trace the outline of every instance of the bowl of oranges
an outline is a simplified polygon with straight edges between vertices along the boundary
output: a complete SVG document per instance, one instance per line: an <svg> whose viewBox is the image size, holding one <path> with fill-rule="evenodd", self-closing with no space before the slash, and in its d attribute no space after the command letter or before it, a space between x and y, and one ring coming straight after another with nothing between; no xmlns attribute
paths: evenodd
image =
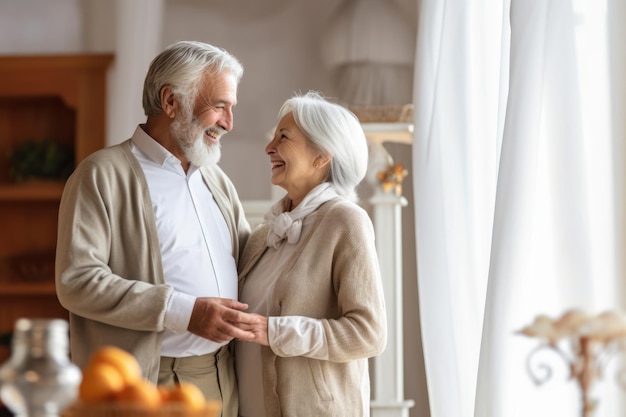
<svg viewBox="0 0 626 417"><path fill-rule="evenodd" d="M221 410L221 404L216 401L207 401L198 387L192 384L183 382L173 386L156 386L144 378L139 364L131 354L122 349L112 346L106 346L95 351L82 371L83 375L78 394L78 401L66 410L62 417L218 417Z"/></svg>

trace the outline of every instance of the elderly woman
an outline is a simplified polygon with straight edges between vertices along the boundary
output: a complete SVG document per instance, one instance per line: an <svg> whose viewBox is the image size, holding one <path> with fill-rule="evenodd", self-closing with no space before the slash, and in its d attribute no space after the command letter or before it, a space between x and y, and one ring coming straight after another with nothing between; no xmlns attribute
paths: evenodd
<svg viewBox="0 0 626 417"><path fill-rule="evenodd" d="M373 225L366 212L354 202L356 198L355 188L364 177L367 166L367 144L362 128L354 115L342 106L329 102L315 92L286 100L279 112L279 122L273 139L265 149L271 164L271 183L286 189L287 195L273 206L246 245L240 266L241 301L249 305L249 311L261 316L258 325L240 325L255 333L255 342L238 342L236 348L236 365L240 394L240 416L245 417L368 416L370 395L367 359L382 352L386 343L386 317L379 266L375 249Z"/></svg>

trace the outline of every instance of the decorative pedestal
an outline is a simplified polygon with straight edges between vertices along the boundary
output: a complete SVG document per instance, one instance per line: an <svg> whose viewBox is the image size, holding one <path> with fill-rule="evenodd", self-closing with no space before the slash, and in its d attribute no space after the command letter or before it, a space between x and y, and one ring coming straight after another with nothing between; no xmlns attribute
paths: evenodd
<svg viewBox="0 0 626 417"><path fill-rule="evenodd" d="M372 388L371 417L408 417L408 411L414 404L414 400L404 400L403 349L403 315L402 282L402 245L401 208L407 205L407 200L403 197L390 192L384 193L379 190L370 200L373 210L373 220L376 236L376 246L380 265L387 312L388 336L386 349L382 354L373 359L374 368L373 373Z"/></svg>
<svg viewBox="0 0 626 417"><path fill-rule="evenodd" d="M581 416L586 417L593 417L600 401L592 396L594 385L601 380L606 366L613 356L624 356L626 352L626 321L621 313L606 311L597 315L589 315L577 310L570 310L554 320L544 314L536 317L533 323L523 328L519 333L523 335L540 339L540 344L531 351L527 359L527 370L535 385L541 385L550 379L552 375L552 368L548 363L534 361L535 354L543 350L552 351L565 361L570 371L570 378L576 381L581 394ZM622 388L626 388L626 368L620 364L617 381Z"/></svg>

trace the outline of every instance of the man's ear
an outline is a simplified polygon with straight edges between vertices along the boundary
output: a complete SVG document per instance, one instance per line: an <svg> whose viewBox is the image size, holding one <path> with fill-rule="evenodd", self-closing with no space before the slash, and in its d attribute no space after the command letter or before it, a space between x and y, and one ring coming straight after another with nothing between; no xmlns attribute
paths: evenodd
<svg viewBox="0 0 626 417"><path fill-rule="evenodd" d="M179 104L177 98L169 85L166 85L161 88L160 95L161 106L164 113L171 118L175 117L178 110Z"/></svg>

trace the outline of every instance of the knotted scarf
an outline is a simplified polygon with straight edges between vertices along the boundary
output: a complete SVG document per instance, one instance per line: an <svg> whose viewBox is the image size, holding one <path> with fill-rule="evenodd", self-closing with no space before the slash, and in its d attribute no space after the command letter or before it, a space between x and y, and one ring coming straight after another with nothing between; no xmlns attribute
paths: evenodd
<svg viewBox="0 0 626 417"><path fill-rule="evenodd" d="M324 182L311 190L294 210L290 211L284 211L284 198L273 205L264 217L264 222L269 225L269 229L267 237L267 247L278 248L281 242L286 238L289 243L294 244L299 241L302 227L302 221L305 217L313 212L322 204L330 200L338 195L331 183Z"/></svg>

